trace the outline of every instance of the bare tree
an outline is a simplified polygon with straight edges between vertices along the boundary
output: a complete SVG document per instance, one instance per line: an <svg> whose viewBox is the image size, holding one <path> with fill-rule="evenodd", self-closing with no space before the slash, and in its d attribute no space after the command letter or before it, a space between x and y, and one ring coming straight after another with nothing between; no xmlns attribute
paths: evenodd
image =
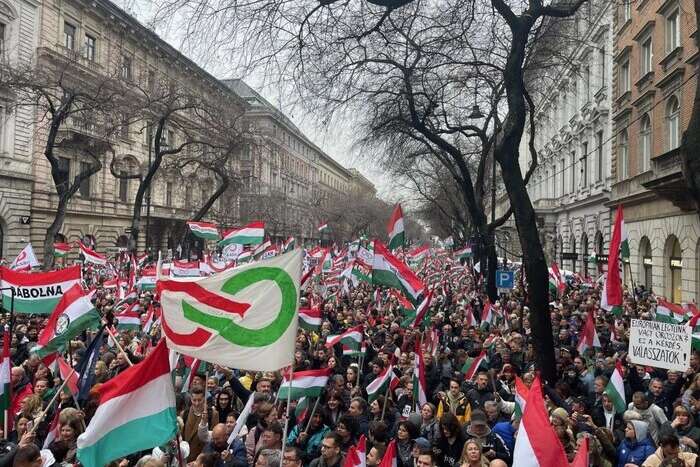
<svg viewBox="0 0 700 467"><path fill-rule="evenodd" d="M53 219L46 232L43 244L43 266L47 271L54 265L53 246L56 237L62 228L70 201L84 183L101 170L107 157L113 150L114 135L123 125L124 112L130 108L125 99L126 91L125 83L117 77L106 75L85 79L79 55L70 51L60 54L50 51L45 51L37 57L36 64L15 66L4 62L0 63L0 82L15 94L14 105L35 107L38 127L36 139L50 168L51 179L57 199ZM87 165L74 164L79 168L72 179L66 161L81 157L90 161Z"/></svg>

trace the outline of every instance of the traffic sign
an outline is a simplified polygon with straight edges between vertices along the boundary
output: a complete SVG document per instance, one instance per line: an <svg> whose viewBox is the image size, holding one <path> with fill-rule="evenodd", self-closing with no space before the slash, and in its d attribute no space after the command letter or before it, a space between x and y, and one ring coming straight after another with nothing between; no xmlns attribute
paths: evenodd
<svg viewBox="0 0 700 467"><path fill-rule="evenodd" d="M508 289L514 289L514 283L515 275L514 271L501 270L497 270L496 277L496 282L497 288Z"/></svg>

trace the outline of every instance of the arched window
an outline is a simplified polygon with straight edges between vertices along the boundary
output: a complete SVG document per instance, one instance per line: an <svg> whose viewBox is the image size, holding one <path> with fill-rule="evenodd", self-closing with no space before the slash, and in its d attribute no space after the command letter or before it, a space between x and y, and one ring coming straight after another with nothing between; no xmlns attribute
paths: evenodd
<svg viewBox="0 0 700 467"><path fill-rule="evenodd" d="M640 124L640 160L639 173L649 170L652 150L652 129L649 114L644 114L641 119Z"/></svg>
<svg viewBox="0 0 700 467"><path fill-rule="evenodd" d="M664 265L665 279L665 296L670 301L680 304L682 299L682 277L683 261L680 243L675 235L671 235L667 238L664 250L665 255L664 259L666 264Z"/></svg>
<svg viewBox="0 0 700 467"><path fill-rule="evenodd" d="M652 283L653 261L651 245L649 239L645 236L641 238L639 248L639 263L640 267L639 272L639 279L645 287L647 291L652 289Z"/></svg>
<svg viewBox="0 0 700 467"><path fill-rule="evenodd" d="M574 272L576 271L576 240L573 234L573 232L570 237L570 247L569 245L570 250L571 264L571 271Z"/></svg>
<svg viewBox="0 0 700 467"><path fill-rule="evenodd" d="M680 146L680 108L678 100L676 96L671 96L666 106L667 143L667 150L672 150Z"/></svg>
<svg viewBox="0 0 700 467"><path fill-rule="evenodd" d="M618 164L619 169L619 173L618 180L625 180L629 175L629 145L628 134L627 129L623 129L619 137L618 155L619 159Z"/></svg>
<svg viewBox="0 0 700 467"><path fill-rule="evenodd" d="M588 238L585 232L582 236L581 243L582 268L582 273L583 277L588 277L588 259L589 251Z"/></svg>

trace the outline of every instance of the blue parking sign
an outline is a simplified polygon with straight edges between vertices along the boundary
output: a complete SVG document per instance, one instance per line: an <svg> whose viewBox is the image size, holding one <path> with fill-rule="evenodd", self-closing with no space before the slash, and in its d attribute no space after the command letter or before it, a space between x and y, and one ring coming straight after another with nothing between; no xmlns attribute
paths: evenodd
<svg viewBox="0 0 700 467"><path fill-rule="evenodd" d="M497 270L496 276L496 280L497 288L508 289L514 289L514 277L515 276L514 271L502 270Z"/></svg>

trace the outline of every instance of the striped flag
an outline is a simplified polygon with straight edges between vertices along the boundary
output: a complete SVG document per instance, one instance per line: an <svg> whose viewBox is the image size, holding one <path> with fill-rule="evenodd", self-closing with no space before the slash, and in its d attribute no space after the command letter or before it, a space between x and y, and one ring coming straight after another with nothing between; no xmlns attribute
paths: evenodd
<svg viewBox="0 0 700 467"><path fill-rule="evenodd" d="M112 460L168 443L175 436L177 428L175 395L171 379L167 348L164 340L161 340L154 350L144 361L129 368L99 387L99 405L85 432L77 438L77 456L81 464L86 467L97 467L109 464Z"/></svg>
<svg viewBox="0 0 700 467"><path fill-rule="evenodd" d="M388 248L391 250L395 250L400 247L404 247L405 240L404 223L402 210L400 204L396 204L390 218L387 226L388 244Z"/></svg>
<svg viewBox="0 0 700 467"><path fill-rule="evenodd" d="M295 247L295 238L291 236L284 242L282 249L283 253L286 253L293 250Z"/></svg>
<svg viewBox="0 0 700 467"><path fill-rule="evenodd" d="M187 225L194 236L201 238L205 240L219 240L220 236L219 235L218 227L213 223L191 221L187 221Z"/></svg>
<svg viewBox="0 0 700 467"><path fill-rule="evenodd" d="M373 260L372 267L372 276L374 285L381 285L391 287L402 291L412 302L416 303L420 295L426 287L410 268L403 262L398 259L388 251L386 247L379 241L375 239Z"/></svg>
<svg viewBox="0 0 700 467"><path fill-rule="evenodd" d="M343 467L366 467L366 439L364 434L362 434L359 439L357 445L350 447L345 457Z"/></svg>
<svg viewBox="0 0 700 467"><path fill-rule="evenodd" d="M317 229L319 233L328 232L330 231L330 228L327 223L323 222L325 223L320 224Z"/></svg>
<svg viewBox="0 0 700 467"><path fill-rule="evenodd" d="M455 251L454 250L453 256L457 258L458 259L465 259L471 257L472 253L472 249L470 245L467 245L462 248Z"/></svg>
<svg viewBox="0 0 700 467"><path fill-rule="evenodd" d="M68 255L72 249L71 245L67 243L58 242L53 244L54 250L54 257L57 257L62 258Z"/></svg>
<svg viewBox="0 0 700 467"><path fill-rule="evenodd" d="M415 329L420 328L424 321L427 315L433 295L433 291L431 289L428 293L417 309L415 318L411 326Z"/></svg>
<svg viewBox="0 0 700 467"><path fill-rule="evenodd" d="M579 342L577 346L578 353L582 354L589 348L593 347L602 348L596 329L593 314L593 310L589 310L587 318L581 331L579 337Z"/></svg>
<svg viewBox="0 0 700 467"><path fill-rule="evenodd" d="M493 324L494 316L492 304L488 300L484 304L481 315L481 320L480 325L481 329L487 329Z"/></svg>
<svg viewBox="0 0 700 467"><path fill-rule="evenodd" d="M310 331L316 331L320 328L322 321L322 314L319 306L315 305L308 308L299 308L299 323L300 327Z"/></svg>
<svg viewBox="0 0 700 467"><path fill-rule="evenodd" d="M517 418L521 418L524 411L526 405L526 401L529 393L529 389L518 375L515 378L515 407L514 412Z"/></svg>
<svg viewBox="0 0 700 467"><path fill-rule="evenodd" d="M682 323L686 318L686 311L679 305L667 301L661 298L657 298L657 302L655 316L655 321L674 324Z"/></svg>
<svg viewBox="0 0 700 467"><path fill-rule="evenodd" d="M4 428L6 433L11 429L13 420L11 416L8 416L8 411L11 404L11 367L12 367L10 350L11 338L8 325L5 325L3 335L3 345L2 360L0 364L0 395L0 412L3 418Z"/></svg>
<svg viewBox="0 0 700 467"><path fill-rule="evenodd" d="M67 381L64 390L68 390L71 395L76 396L78 395L79 389L78 384L79 376L62 356L58 355L57 361L60 375L62 381Z"/></svg>
<svg viewBox="0 0 700 467"><path fill-rule="evenodd" d="M331 373L331 368L302 371L290 373L284 376L278 392L278 399L284 400L290 397L293 400L297 400L302 397L313 398L318 398L326 385Z"/></svg>
<svg viewBox="0 0 700 467"><path fill-rule="evenodd" d="M10 310L12 305L12 291L14 291L14 313L22 313L41 314L48 315L52 313L65 291L80 282L82 277L80 266L76 265L68 268L46 272L24 272L14 271L0 266L0 285L3 296L2 307L6 310Z"/></svg>
<svg viewBox="0 0 700 467"><path fill-rule="evenodd" d="M136 306L139 302L134 302L130 307L119 313L115 314L116 324L117 329L121 331L126 330L136 330L140 329L141 325L140 314L136 310Z"/></svg>
<svg viewBox="0 0 700 467"><path fill-rule="evenodd" d="M692 330L692 348L700 351L700 314L696 314L688 323Z"/></svg>
<svg viewBox="0 0 700 467"><path fill-rule="evenodd" d="M388 365L366 388L368 396L368 403L372 402L387 391L387 385L389 385L389 390L392 390L399 386L400 381L393 371L393 365Z"/></svg>
<svg viewBox="0 0 700 467"><path fill-rule="evenodd" d="M338 343L342 343L350 346L354 345L359 346L363 340L363 326L361 325L349 329L343 333L338 335L333 335L327 336L326 343L326 347L332 347Z"/></svg>
<svg viewBox="0 0 700 467"><path fill-rule="evenodd" d="M84 262L99 265L107 265L107 259L105 255L100 254L89 248L80 241L77 242L79 247L80 251L84 258Z"/></svg>
<svg viewBox="0 0 700 467"><path fill-rule="evenodd" d="M605 392L610 398L613 403L616 412L620 414L624 413L627 408L623 377L623 370L620 361L616 361L616 366L606 387Z"/></svg>
<svg viewBox="0 0 700 467"><path fill-rule="evenodd" d="M220 246L225 246L230 244L255 245L262 243L265 235L265 226L263 221L255 221L241 228L235 228L224 231L222 240L219 243Z"/></svg>
<svg viewBox="0 0 700 467"><path fill-rule="evenodd" d="M420 344L420 340L416 340L414 354L415 352L415 362L413 374L413 399L416 404L416 411L420 413L420 409L427 401L427 386L425 376L425 366Z"/></svg>
<svg viewBox="0 0 700 467"><path fill-rule="evenodd" d="M610 243L608 262L608 272L606 278L605 288L606 298L605 302L607 309L617 315L622 314L622 282L620 273L621 265L620 257L625 258L629 258L629 249L627 235L624 222L622 205L618 205L615 223Z"/></svg>
<svg viewBox="0 0 700 467"><path fill-rule="evenodd" d="M396 440L392 439L389 444L381 461L378 467L397 467L397 455Z"/></svg>
<svg viewBox="0 0 700 467"><path fill-rule="evenodd" d="M487 354L486 350L482 350L480 354L476 357L467 359L462 369L462 374L463 372L465 376L465 380L471 380L477 373L481 364L487 360Z"/></svg>

